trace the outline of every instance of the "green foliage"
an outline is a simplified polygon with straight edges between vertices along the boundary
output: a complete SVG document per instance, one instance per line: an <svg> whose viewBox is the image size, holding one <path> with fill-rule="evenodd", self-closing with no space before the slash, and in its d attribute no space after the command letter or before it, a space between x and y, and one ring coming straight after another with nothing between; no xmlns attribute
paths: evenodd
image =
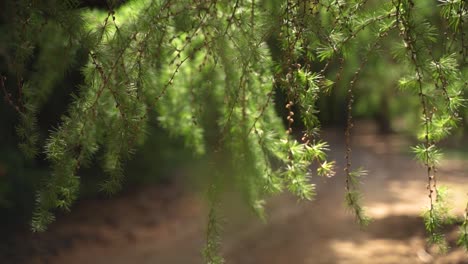
<svg viewBox="0 0 468 264"><path fill-rule="evenodd" d="M442 226L451 224L455 221L455 217L451 215L450 211L451 209L447 199L447 188L443 186L437 187L437 198L435 202L430 209L424 212L423 216L426 229L429 235L428 242L431 244L436 244L441 252L445 252L448 250L448 246L444 236L441 230Z"/></svg>
<svg viewBox="0 0 468 264"><path fill-rule="evenodd" d="M468 251L468 204L465 210L465 212L464 219L462 225L460 226L459 237L457 244L462 247L466 250Z"/></svg>
<svg viewBox="0 0 468 264"><path fill-rule="evenodd" d="M249 205L260 217L264 217L263 205L268 197L286 190L302 199L313 199L316 191L310 180L313 174L329 177L334 175L334 162L327 160L328 145L320 139L319 111L322 97L332 92L341 93L347 114L346 133L345 202L362 226L371 221L364 213L359 185L365 170L351 171L351 138L354 109L366 108L365 104L379 105L387 100L389 86L399 85L404 96L399 105L422 121L417 134L421 143L413 148L418 160L426 166L430 207L424 216L431 243L444 244L440 228L450 220L443 189L436 185L437 167L441 154L436 143L450 136L460 124L464 100L467 50L463 27L467 14L464 0L440 1L439 5L423 1L395 0L384 4L367 1L294 1L290 0L206 1L134 0L116 8L117 1L108 1L109 11L81 9L78 1L38 0L7 1L6 8L12 15L1 30L7 51L7 84L2 80L1 84L6 100L16 111L19 119L17 131L21 148L28 157L33 158L44 153L52 171L38 192L32 223L32 230L42 231L53 221L56 210L68 210L77 198L80 185L79 172L97 160L107 178L100 186L103 191L112 195L121 188L126 164L138 147L145 143L151 122L156 122L174 137L180 137L196 156L207 158L214 174L207 177L211 189L218 191L226 182L242 194ZM81 66L81 81L57 124L49 125L49 134L41 135L37 125L38 115L68 71ZM207 243L204 253L207 263L224 263L219 253L218 195L210 195L211 209L208 219ZM364 68L371 63L382 67L387 82L383 85ZM281 98L285 101L285 126L275 109ZM466 219L459 243L466 247ZM437 37L443 33L451 36L451 41ZM434 18L448 20L444 23L433 23ZM388 74L387 63L395 70ZM10 87L18 88L12 97ZM304 131L297 129L299 122Z"/></svg>
<svg viewBox="0 0 468 264"><path fill-rule="evenodd" d="M219 190L217 190L215 185L210 187L208 196L211 204L210 209L208 216L207 232L206 236L207 238L207 242L203 251L203 256L207 264L221 264L225 263L224 259L220 254L220 250L221 244L220 243L221 222L218 215L218 211L217 198Z"/></svg>
<svg viewBox="0 0 468 264"><path fill-rule="evenodd" d="M370 217L365 214L365 211L361 204L362 195L359 191L360 179L366 175L367 175L367 171L361 168L353 171L348 174L349 176L347 180L347 190L345 195L345 199L346 205L353 213L358 223L363 227L368 225L372 220Z"/></svg>
<svg viewBox="0 0 468 264"><path fill-rule="evenodd" d="M466 2L462 0L439 0L440 4L442 7L441 13L444 18L448 20L449 24L454 30L455 33L459 33L459 31L463 29L463 19L464 19L468 16L468 12L466 6Z"/></svg>
<svg viewBox="0 0 468 264"><path fill-rule="evenodd" d="M441 153L434 144L427 147L422 144L412 148L414 153L415 153L417 160L423 164L430 167L434 166L438 164L441 158Z"/></svg>

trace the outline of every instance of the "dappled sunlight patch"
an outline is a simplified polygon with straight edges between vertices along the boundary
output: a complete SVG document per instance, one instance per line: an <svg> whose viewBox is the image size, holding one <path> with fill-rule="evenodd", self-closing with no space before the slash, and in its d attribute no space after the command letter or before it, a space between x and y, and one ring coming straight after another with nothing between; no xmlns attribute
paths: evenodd
<svg viewBox="0 0 468 264"><path fill-rule="evenodd" d="M429 255L424 253L424 241L420 238L412 238L406 241L396 241L392 239L370 239L360 242L345 240L333 240L330 245L336 255L338 260L337 263L428 263L433 258Z"/></svg>
<svg viewBox="0 0 468 264"><path fill-rule="evenodd" d="M427 206L426 200L424 198L425 190L421 180L419 181L415 180L407 181L397 180L399 181L390 181L384 190L387 194L380 192L371 196L381 196L370 200L366 206L370 216L374 218L384 218L390 215L420 215L421 211ZM456 215L460 215L464 212L467 196L466 192L468 189L468 178L466 178L451 176L446 178L442 176L441 179L441 183L449 189L449 198L453 211ZM388 198L390 197L394 197L394 199Z"/></svg>
<svg viewBox="0 0 468 264"><path fill-rule="evenodd" d="M424 197L425 190L420 181L391 181L385 189L388 194L384 197L398 197L395 199L381 201L375 200L368 203L368 211L371 216L375 218L383 218L392 215L419 215L426 204Z"/></svg>

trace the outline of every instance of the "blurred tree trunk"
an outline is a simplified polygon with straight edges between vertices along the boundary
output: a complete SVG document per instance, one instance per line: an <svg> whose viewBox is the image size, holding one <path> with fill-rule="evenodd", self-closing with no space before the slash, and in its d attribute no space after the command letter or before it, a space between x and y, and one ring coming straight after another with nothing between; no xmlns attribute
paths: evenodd
<svg viewBox="0 0 468 264"><path fill-rule="evenodd" d="M393 133L393 131L391 123L390 102L389 102L391 94L392 89L385 89L384 92L383 96L380 97L380 110L375 113L374 119L377 125L378 129L378 131L382 134L388 134Z"/></svg>

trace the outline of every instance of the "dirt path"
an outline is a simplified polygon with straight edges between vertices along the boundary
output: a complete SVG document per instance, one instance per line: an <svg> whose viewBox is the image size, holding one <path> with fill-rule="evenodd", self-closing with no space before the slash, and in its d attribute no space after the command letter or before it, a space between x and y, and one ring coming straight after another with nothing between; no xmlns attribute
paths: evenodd
<svg viewBox="0 0 468 264"><path fill-rule="evenodd" d="M287 195L276 197L268 203L268 223L264 224L246 213L242 206L231 204L224 214L229 221L225 226L223 250L229 264L339 263L468 263L468 253L454 249L444 256L438 256L424 246L424 228L419 214L427 203L424 170L408 155L400 154L408 145L398 137L378 137L371 131L364 131L352 140L354 144L353 157L354 164L365 166L370 173L364 181L365 202L369 213L375 220L365 231L360 230L343 206L343 188L342 167L337 168L337 176L328 180L316 179L318 194L314 202L299 202L294 198ZM36 243L30 257L18 256L10 258L12 263L85 263L90 264L105 263L124 264L135 263L188 264L203 263L199 252L203 245L206 210L203 201L198 195L184 191L174 185L159 187L148 187L111 200L84 202L52 226L49 233L33 239ZM468 160L445 160L439 172L441 182L450 187L455 195L453 199L457 214L461 214L468 197ZM344 149L337 132L329 131L325 136L332 144L333 156L341 166ZM449 242L454 246L455 230L447 230Z"/></svg>

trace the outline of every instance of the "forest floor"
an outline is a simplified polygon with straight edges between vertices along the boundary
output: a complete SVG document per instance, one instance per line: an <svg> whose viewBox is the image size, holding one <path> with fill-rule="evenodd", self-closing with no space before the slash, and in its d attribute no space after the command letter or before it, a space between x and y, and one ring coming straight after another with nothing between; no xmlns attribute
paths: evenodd
<svg viewBox="0 0 468 264"><path fill-rule="evenodd" d="M286 195L275 197L268 202L268 219L266 224L251 215L240 203L232 202L224 207L225 221L223 235L223 251L228 263L238 264L367 263L468 263L468 254L460 249L454 249L456 238L456 227L447 229L447 238L452 249L445 255L438 255L434 249L425 247L425 232L420 214L428 203L425 170L414 161L408 150L408 142L395 135L379 136L370 128L363 127L353 138L353 164L365 167L369 172L362 187L368 212L375 220L364 230L359 228L343 204L344 189L343 168L344 149L341 131L327 130L324 136L329 142L332 150L330 156L338 161L337 175L329 179L314 178L318 194L314 202L298 202L296 198ZM108 200L94 200L82 201L67 215L62 216L45 234L22 236L9 246L13 249L8 255L0 256L0 263L36 263L99 264L103 263L122 264L191 264L202 263L201 250L204 244L207 209L203 197L176 182L167 185L142 187ZM446 185L452 190L455 214L461 215L468 198L468 159L452 157L444 160L439 169L440 183ZM1 261L2 256L8 261Z"/></svg>

